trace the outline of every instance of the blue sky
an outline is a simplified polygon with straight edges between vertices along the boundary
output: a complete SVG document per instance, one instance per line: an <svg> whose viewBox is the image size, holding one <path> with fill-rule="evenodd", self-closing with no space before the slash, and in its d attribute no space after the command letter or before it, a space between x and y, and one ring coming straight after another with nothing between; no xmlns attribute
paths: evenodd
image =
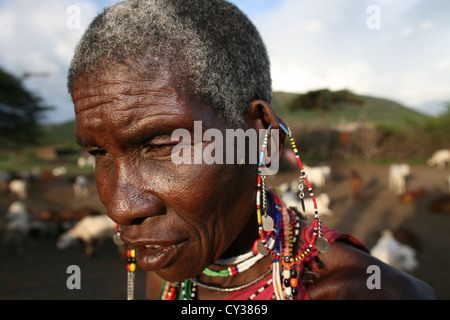
<svg viewBox="0 0 450 320"><path fill-rule="evenodd" d="M437 103L450 100L450 1L445 0L238 0L231 0L245 12L258 28L265 42L271 59L273 86L274 91L304 92L325 87L336 90L346 88L358 93L393 99L409 107L424 108L435 114ZM19 77L25 72L35 72L38 76L26 79L27 86L42 96L45 102L58 108L48 115L48 122L59 122L74 119L71 101L66 91L65 76L74 46L91 20L105 6L118 2L113 0L94 1L88 0L0 0L0 65ZM79 10L79 29L70 25L73 6ZM44 71L48 73L47 77L39 76Z"/></svg>

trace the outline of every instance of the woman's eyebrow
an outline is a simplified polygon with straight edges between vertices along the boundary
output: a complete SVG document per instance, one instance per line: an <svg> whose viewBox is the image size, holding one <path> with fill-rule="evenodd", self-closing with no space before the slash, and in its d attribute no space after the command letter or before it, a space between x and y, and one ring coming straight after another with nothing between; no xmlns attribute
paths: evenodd
<svg viewBox="0 0 450 320"><path fill-rule="evenodd" d="M92 141L84 136L76 136L75 139L76 143L81 147L86 149L86 148L94 146L97 146L97 144Z"/></svg>

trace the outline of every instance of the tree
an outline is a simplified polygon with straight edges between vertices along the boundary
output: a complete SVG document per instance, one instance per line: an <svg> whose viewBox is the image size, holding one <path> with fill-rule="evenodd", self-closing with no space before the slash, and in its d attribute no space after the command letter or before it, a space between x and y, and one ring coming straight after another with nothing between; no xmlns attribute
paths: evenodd
<svg viewBox="0 0 450 320"><path fill-rule="evenodd" d="M0 67L0 141L19 144L32 143L36 141L39 135L39 120L41 120L45 111L52 109L51 107L42 104L42 99L25 88L21 79L9 73Z"/></svg>
<svg viewBox="0 0 450 320"><path fill-rule="evenodd" d="M333 108L345 103L352 104L362 104L363 100L356 95L351 92L347 90L331 91L328 89L319 89L321 90L310 91L306 93L298 95L290 104L289 107L290 111L294 111L298 109L316 110L323 115L329 111Z"/></svg>
<svg viewBox="0 0 450 320"><path fill-rule="evenodd" d="M314 91L310 91L304 94L300 94L295 98L292 101L288 106L288 108L291 112L299 109L314 110L318 112L323 128L323 136L320 147L322 155L325 158L329 157L332 145L331 132L327 124L327 115L330 110L344 104L354 104L361 105L364 101L358 96L347 90L331 91L328 89L321 89Z"/></svg>

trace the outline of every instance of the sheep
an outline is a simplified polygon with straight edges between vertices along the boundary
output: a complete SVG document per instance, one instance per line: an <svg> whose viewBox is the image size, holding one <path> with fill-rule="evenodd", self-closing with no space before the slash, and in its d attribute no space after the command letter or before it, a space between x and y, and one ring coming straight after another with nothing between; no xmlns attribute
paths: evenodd
<svg viewBox="0 0 450 320"><path fill-rule="evenodd" d="M88 197L89 195L89 188L88 190L89 183L88 179L84 176L81 175L76 177L74 183L72 184L76 200L77 199L83 199Z"/></svg>
<svg viewBox="0 0 450 320"><path fill-rule="evenodd" d="M416 251L410 246L402 243L395 239L393 232L390 230L384 230L376 243L370 251L371 255L384 262L394 267L404 271L411 272L415 271L419 265L418 261L416 257Z"/></svg>
<svg viewBox="0 0 450 320"><path fill-rule="evenodd" d="M80 239L85 243L85 254L88 259L93 255L94 249L94 241L101 241L107 238L111 239L115 231L116 224L106 215L100 215L98 216L87 216L83 218L70 229L59 237L57 241L57 249L65 249L74 244Z"/></svg>
<svg viewBox="0 0 450 320"><path fill-rule="evenodd" d="M30 229L30 225L31 215L28 211L25 205L22 201L14 201L9 207L5 217L4 233L4 237L3 241L6 246L15 246L17 253L22 254L24 253L25 249L26 240L29 234Z"/></svg>
<svg viewBox="0 0 450 320"><path fill-rule="evenodd" d="M24 179L14 179L9 182L9 190L13 193L17 195L20 200L24 200L28 197L28 193L29 185L28 181Z"/></svg>
<svg viewBox="0 0 450 320"><path fill-rule="evenodd" d="M406 192L406 177L409 176L410 172L410 168L408 164L394 164L390 166L389 171L389 190L393 191L396 195L400 195Z"/></svg>
<svg viewBox="0 0 450 320"><path fill-rule="evenodd" d="M444 169L446 166L450 164L450 149L442 149L433 153L432 157L427 161L428 166L433 167L438 167L436 168Z"/></svg>
<svg viewBox="0 0 450 320"><path fill-rule="evenodd" d="M307 195L305 195L304 202L305 208L304 212L303 210L300 199L297 194L290 191L284 192L282 197L287 207L293 207L297 209L305 215L315 215L314 204L311 198ZM329 207L330 203L330 199L328 195L324 193L322 193L316 196L316 200L318 211L320 215L332 215L333 211Z"/></svg>

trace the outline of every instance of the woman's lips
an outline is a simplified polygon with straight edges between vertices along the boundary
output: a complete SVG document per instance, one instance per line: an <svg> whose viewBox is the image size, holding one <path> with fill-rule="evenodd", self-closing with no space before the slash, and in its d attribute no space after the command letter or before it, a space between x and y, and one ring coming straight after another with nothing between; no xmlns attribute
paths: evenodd
<svg viewBox="0 0 450 320"><path fill-rule="evenodd" d="M135 240L129 239L123 235L121 237L124 242L130 245L135 249L136 255L136 262L141 268L147 271L154 271L168 267L173 263L184 246L187 240L160 240L162 241L154 240Z"/></svg>
<svg viewBox="0 0 450 320"><path fill-rule="evenodd" d="M136 252L136 259L139 266L145 270L150 271L154 271L162 269L167 267L174 263L182 248L186 242L182 241L171 245L160 245L150 244L139 246L135 248Z"/></svg>

